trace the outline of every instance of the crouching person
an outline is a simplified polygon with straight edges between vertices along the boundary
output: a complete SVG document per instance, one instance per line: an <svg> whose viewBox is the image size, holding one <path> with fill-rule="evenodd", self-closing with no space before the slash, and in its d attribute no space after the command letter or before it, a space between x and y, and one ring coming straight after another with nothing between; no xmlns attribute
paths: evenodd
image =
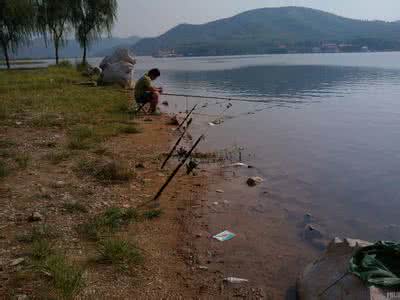
<svg viewBox="0 0 400 300"><path fill-rule="evenodd" d="M135 91L135 98L136 102L140 105L150 103L150 113L157 113L157 107L159 102L160 94L163 92L161 87L158 88L153 86L153 81L157 79L160 75L160 69L151 69L139 79L136 83L134 93Z"/></svg>

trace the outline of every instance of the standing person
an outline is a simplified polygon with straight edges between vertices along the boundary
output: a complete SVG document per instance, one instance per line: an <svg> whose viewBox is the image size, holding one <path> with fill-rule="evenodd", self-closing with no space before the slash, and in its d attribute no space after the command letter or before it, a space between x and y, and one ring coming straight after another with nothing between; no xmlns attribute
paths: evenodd
<svg viewBox="0 0 400 300"><path fill-rule="evenodd" d="M162 87L157 87L159 88L153 86L153 81L157 79L160 75L160 70L155 68L156 69L152 69L142 76L136 83L134 93L135 91L135 99L138 104L145 104L150 103L151 107L150 108L150 113L156 113L160 95L162 92Z"/></svg>

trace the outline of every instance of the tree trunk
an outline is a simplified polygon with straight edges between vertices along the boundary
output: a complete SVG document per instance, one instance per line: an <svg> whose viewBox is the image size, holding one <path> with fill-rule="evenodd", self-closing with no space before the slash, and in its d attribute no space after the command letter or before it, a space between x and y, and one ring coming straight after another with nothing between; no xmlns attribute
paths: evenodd
<svg viewBox="0 0 400 300"><path fill-rule="evenodd" d="M59 63L59 39L57 38L55 38L54 41L55 52L56 64L57 66Z"/></svg>
<svg viewBox="0 0 400 300"><path fill-rule="evenodd" d="M11 69L9 58L7 43L6 45L4 42L3 40L1 44L2 46L6 62L7 68L7 69Z"/></svg>
<svg viewBox="0 0 400 300"><path fill-rule="evenodd" d="M83 44L84 51L83 56L82 64L85 65L87 64L87 46L86 39Z"/></svg>

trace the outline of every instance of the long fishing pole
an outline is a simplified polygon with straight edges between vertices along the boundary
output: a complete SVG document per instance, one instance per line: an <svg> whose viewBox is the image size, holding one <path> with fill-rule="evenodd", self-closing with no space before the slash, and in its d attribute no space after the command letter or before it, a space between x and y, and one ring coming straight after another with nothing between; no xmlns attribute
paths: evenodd
<svg viewBox="0 0 400 300"><path fill-rule="evenodd" d="M197 103L187 115L185 118L179 125L176 129L177 130L179 130L183 125L190 117L193 112L194 112L198 105Z"/></svg>
<svg viewBox="0 0 400 300"><path fill-rule="evenodd" d="M165 166L169 160L172 156L178 146L186 133L192 122L192 119L189 119L188 123L187 121L187 125L182 134L178 140L175 144L171 151L170 151L168 155L164 161L161 167L161 169L164 169Z"/></svg>
<svg viewBox="0 0 400 300"><path fill-rule="evenodd" d="M266 103L273 102L294 103L302 103L304 102L298 100L290 101L276 99L272 100L252 99L248 99L230 98L226 97L206 96L197 95L181 94L167 93L163 93L163 95L167 96L184 97L188 98L209 99L223 100L227 101L244 102L255 102L259 103L262 102Z"/></svg>

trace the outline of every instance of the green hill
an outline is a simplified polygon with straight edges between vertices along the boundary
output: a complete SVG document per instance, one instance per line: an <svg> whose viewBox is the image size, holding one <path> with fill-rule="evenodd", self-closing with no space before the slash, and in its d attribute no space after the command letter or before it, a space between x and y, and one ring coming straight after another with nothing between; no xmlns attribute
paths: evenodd
<svg viewBox="0 0 400 300"><path fill-rule="evenodd" d="M215 55L271 53L275 51L288 51L309 52L314 47L318 47L324 43L341 43L352 44L353 50L366 46L374 50L400 50L400 22L365 21L346 18L322 11L299 7L284 7L280 8L264 8L245 12L230 18L223 19L200 25L181 24L156 38L144 38L131 48L139 55L150 55L162 50L175 50L176 53L186 55Z"/></svg>

